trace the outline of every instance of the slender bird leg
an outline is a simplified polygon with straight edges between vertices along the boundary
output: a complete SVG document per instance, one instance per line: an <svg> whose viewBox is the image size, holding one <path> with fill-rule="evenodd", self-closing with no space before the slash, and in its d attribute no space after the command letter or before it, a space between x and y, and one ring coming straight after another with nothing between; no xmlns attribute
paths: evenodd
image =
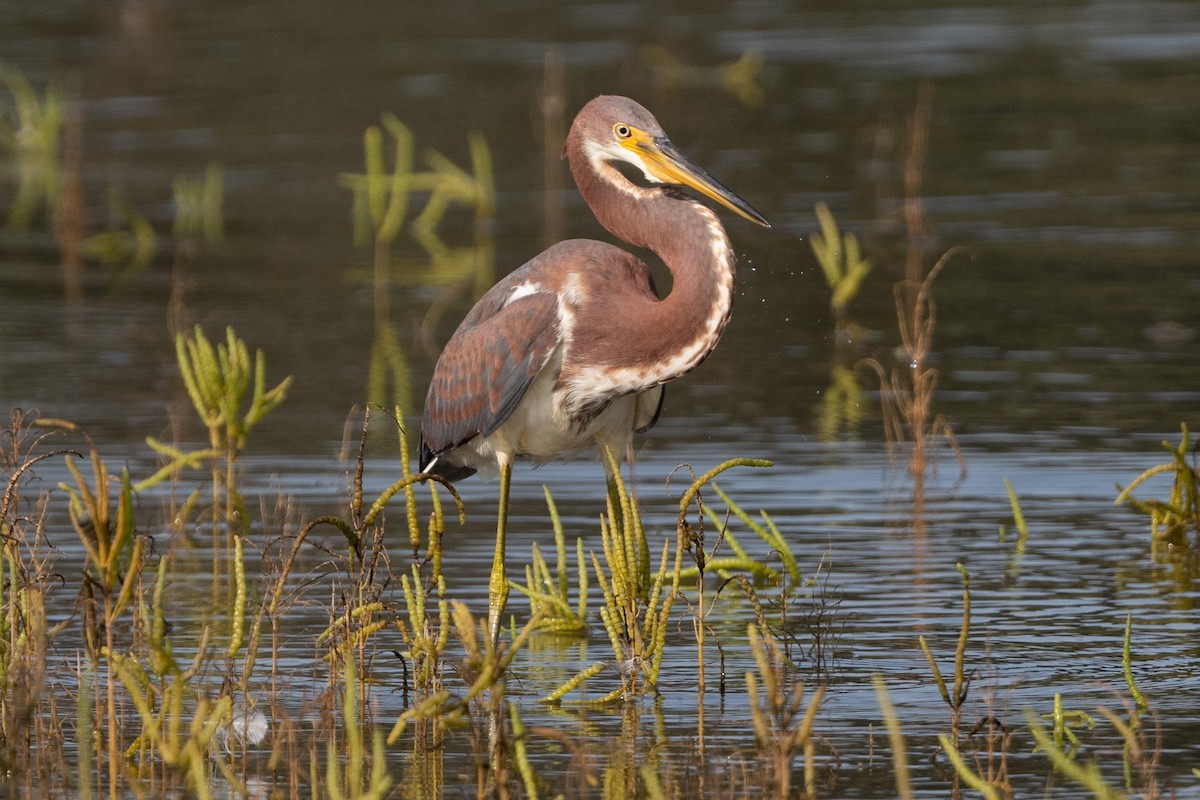
<svg viewBox="0 0 1200 800"><path fill-rule="evenodd" d="M502 457L500 461L500 484L495 551L489 587L488 630L492 648L492 657L498 663L501 621L508 597L509 589L505 568L506 533L511 475L511 461ZM493 788L503 782L505 757L503 751L503 700L494 687L490 690L488 721L489 782Z"/></svg>
<svg viewBox="0 0 1200 800"><path fill-rule="evenodd" d="M505 571L505 559L506 533L511 475L511 462L503 459L500 464L500 485L496 540L494 558L489 585L489 600L488 629L493 647L498 649L502 616L508 599L509 589Z"/></svg>

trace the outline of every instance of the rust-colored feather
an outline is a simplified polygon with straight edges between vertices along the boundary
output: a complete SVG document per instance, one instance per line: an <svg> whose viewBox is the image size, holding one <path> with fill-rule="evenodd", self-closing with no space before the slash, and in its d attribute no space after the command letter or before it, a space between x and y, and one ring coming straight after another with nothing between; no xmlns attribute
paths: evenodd
<svg viewBox="0 0 1200 800"><path fill-rule="evenodd" d="M681 182L757 223L767 224L760 214L676 150L649 111L625 97L599 97L578 113L563 149L581 193L601 224L618 238L656 253L674 276L672 290L665 299L658 298L649 269L640 259L612 245L584 239L556 244L502 280L476 304L446 346L433 374L422 427L421 464L452 480L506 465L520 455L544 462L590 445L617 450L625 446L631 433L652 427L662 406L663 385L693 370L714 348L728 320L733 297L734 253L719 219L710 209L667 184ZM612 165L622 161L642 170L653 186L633 184Z"/></svg>
<svg viewBox="0 0 1200 800"><path fill-rule="evenodd" d="M490 435L510 417L529 385L545 364L558 342L555 297L546 293L534 293L499 308L481 302L465 320L448 343L439 360L428 393L421 437L421 469L426 468L432 459L465 443L478 435Z"/></svg>

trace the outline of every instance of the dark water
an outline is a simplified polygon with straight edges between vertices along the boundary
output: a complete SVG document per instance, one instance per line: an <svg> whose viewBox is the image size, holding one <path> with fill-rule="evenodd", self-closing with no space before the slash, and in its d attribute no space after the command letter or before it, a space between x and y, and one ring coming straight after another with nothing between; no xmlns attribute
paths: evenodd
<svg viewBox="0 0 1200 800"><path fill-rule="evenodd" d="M1158 442L1199 426L1200 390L1200 7L1189 3L969 4L607 3L287 4L184 5L146 1L96 4L4 4L0 57L40 88L55 80L79 99L88 234L121 227L107 196L115 188L160 232L157 257L114 289L114 267L88 265L81 301L68 303L48 222L0 235L0 404L72 419L90 430L104 454L145 474L154 464L146 435L200 438L174 368L168 305L215 336L228 324L266 355L270 375L296 377L287 402L252 434L245 463L247 489L270 499L283 492L311 515L339 511L344 493L343 425L368 394L368 361L385 319L408 360L398 388L371 399L404 402L415 419L436 352L468 306L477 275L501 275L565 235L606 238L553 158L540 105L548 52L562 55L565 118L596 93L627 93L651 107L675 141L772 220L770 232L727 218L740 266L734 316L720 347L698 371L670 387L664 420L643 441L636 486L656 535L673 535L674 500L662 489L668 472L683 461L703 470L736 455L772 458L774 469L731 473L721 484L747 510L767 509L788 538L807 576L821 568L840 623L834 677L817 729L842 755L834 796L887 796L893 791L871 674L885 676L916 762L926 766L947 719L915 638L922 633L948 665L960 623L961 561L973 576L972 716L989 696L1007 723L1024 725L1023 710L1049 711L1055 691L1070 709L1117 705L1124 619L1133 612L1135 676L1162 721L1162 769L1182 796L1198 796L1200 583L1175 563L1151 561L1147 520L1113 504L1116 488L1166 457ZM970 249L938 278L934 364L942 376L933 408L954 428L967 475L943 447L918 526L903 463L887 459L875 377L860 370L859 420L838 423L822 413L833 367L870 355L892 369L899 345L891 285L904 275L902 154L922 84L929 90L928 150L923 167L927 264L954 244ZM352 196L338 175L362 171L362 130L391 111L413 131L419 160L427 147L469 165L468 131L483 133L495 164L496 217L482 226L454 208L437 230L444 243L481 261L456 282L407 231L393 245L393 267L382 290L372 282L372 251L353 242ZM601 501L598 466L573 462L516 472L510 552L524 558L533 540L549 546L541 483L552 488L569 533L594 541ZM851 307L855 336L839 349L825 285L808 243L821 200L860 238L874 268ZM224 166L224 242L201 243L196 257L176 265L170 235L175 176L199 177L211 161ZM486 580L495 484L463 484L470 518L448 538L452 594L479 604ZM587 648L540 643L520 667L531 698L609 650L600 633ZM665 729L694 731L694 653L681 647L663 669ZM740 688L709 710L710 742L746 747L749 718ZM525 722L614 733L620 716L552 712L523 705ZM760 102L723 84L717 68L758 53ZM398 473L393 449L375 442L367 479L377 492ZM1026 552L1018 557L1005 479L1011 480L1031 529ZM1100 735L1092 751L1119 782L1119 744ZM916 786L934 797L945 792L947 771L920 767ZM1026 791L1039 791L1044 774L1020 741ZM566 763L541 754L537 765L554 781ZM0 202L12 202L10 166L3 164ZM744 619L733 612L719 635L736 638ZM683 755L691 739L679 735L667 747ZM382 714L399 712L399 698L384 697ZM1165 498L1165 480L1143 493Z"/></svg>

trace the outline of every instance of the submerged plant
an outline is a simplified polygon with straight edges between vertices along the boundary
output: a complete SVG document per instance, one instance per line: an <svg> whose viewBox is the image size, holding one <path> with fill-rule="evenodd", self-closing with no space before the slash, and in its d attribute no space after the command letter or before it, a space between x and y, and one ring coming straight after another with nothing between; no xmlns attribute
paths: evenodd
<svg viewBox="0 0 1200 800"><path fill-rule="evenodd" d="M208 431L209 449L185 452L150 437L146 442L168 461L156 474L138 484L136 488L142 490L187 468L209 461L212 475L212 519L215 533L222 520L229 526L244 515L244 505L236 486L235 461L245 445L250 431L285 399L292 380L290 376L272 388L267 389L265 358L261 350L257 351L252 362L245 342L236 336L232 327L226 328L226 342L214 346L197 325L192 339L180 334L176 337L176 355L183 382L197 414ZM243 408L248 389L251 393L248 404Z"/></svg>
<svg viewBox="0 0 1200 800"><path fill-rule="evenodd" d="M602 563L595 553L591 554L594 571L604 599L600 612L615 658L612 664L620 678L620 685L593 702L601 704L648 692L659 693L656 684L663 659L666 634L671 606L682 594L681 583L685 576L683 561L685 552L703 552L702 528L688 523L687 514L702 489L723 472L737 466L767 467L771 462L759 459L732 459L696 478L680 498L675 551L672 565L669 541L664 541L656 571L651 572L651 553L637 501L627 490L616 464L609 453L614 476L609 485L608 512L601 522ZM544 699L555 703L608 668L609 664L597 662L577 674ZM702 642L703 607L701 607L697 637ZM700 681L703 686L703 648L701 644Z"/></svg>
<svg viewBox="0 0 1200 800"><path fill-rule="evenodd" d="M510 581L510 585L528 598L534 612L541 620L539 632L566 635L585 635L587 631L586 621L588 602L588 572L581 538L576 538L576 600L573 605L570 598L571 586L567 565L566 543L563 526L549 489L543 487L553 529L556 554L556 567L553 573L535 542L532 547L532 563L526 566L526 585Z"/></svg>
<svg viewBox="0 0 1200 800"><path fill-rule="evenodd" d="M153 227L146 217L117 188L109 191L109 206L114 216L120 219L122 227L115 230L107 230L84 238L79 244L82 255L99 263L116 267L119 271L113 282L114 288L120 288L128 283L151 263L157 251L158 239Z"/></svg>
<svg viewBox="0 0 1200 800"><path fill-rule="evenodd" d="M218 162L212 162L207 166L203 178L197 179L182 175L177 176L173 184L173 193L175 208L173 235L178 239L201 238L210 243L220 243L224 237L223 216L222 211L224 188L224 170Z"/></svg>
<svg viewBox="0 0 1200 800"><path fill-rule="evenodd" d="M21 71L0 63L0 81L7 91L11 104L0 102L0 154L7 156L14 192L6 225L13 230L27 230L40 207L50 213L60 194L60 169L63 127L66 115L66 99L60 88L51 84L40 98Z"/></svg>
<svg viewBox="0 0 1200 800"><path fill-rule="evenodd" d="M784 657L779 645L764 626L753 624L748 625L747 637L757 666L757 672L746 672L746 680L755 736L759 751L770 763L776 798L790 797L792 763L803 752L805 768L805 794L810 797L816 796L815 763L815 749L812 728L826 688L820 685L806 703L804 683L798 682L788 683ZM762 684L761 701L758 688Z"/></svg>
<svg viewBox="0 0 1200 800"><path fill-rule="evenodd" d="M1192 464L1188 460L1190 445L1188 425L1181 424L1181 441L1177 447L1165 441L1161 445L1171 454L1171 461L1151 468L1145 471L1124 488L1118 487L1119 493L1114 504L1127 503L1150 518L1152 551L1156 553L1161 545L1175 551L1189 547L1188 534L1196 535L1196 546L1200 548L1200 467L1196 462L1196 452L1191 452ZM1149 479L1160 474L1172 475L1173 479L1171 490L1166 500L1137 500L1132 492Z"/></svg>
<svg viewBox="0 0 1200 800"><path fill-rule="evenodd" d="M903 356L898 365L889 371L876 359L864 362L876 371L881 383L881 398L886 439L890 449L907 442L909 447L908 470L915 483L914 502L918 524L921 519L926 473L930 462L928 445L939 437L947 440L958 457L958 450L950 427L944 418L934 413L933 404L940 373L931 364L937 315L933 292L934 281L953 257L969 251L962 247L954 247L944 253L927 269L926 258L927 226L921 197L931 104L929 87L923 83L916 109L908 124L908 148L904 160L904 217L907 242L904 279L894 285L893 290ZM960 458L960 468L965 474L965 465Z"/></svg>
<svg viewBox="0 0 1200 800"><path fill-rule="evenodd" d="M40 741L44 728L39 721L45 713L46 692L45 677L49 644L63 623L51 626L48 621L47 586L52 577L45 539L45 515L49 498L46 494L28 509L24 507L23 488L32 477L33 466L47 458L68 454L62 450L39 451L50 433L35 433L32 427L36 415L13 410L8 426L0 431L0 472L5 482L0 501L0 765L8 775L26 773L36 776L42 769L37 757L39 748L53 749Z"/></svg>
<svg viewBox="0 0 1200 800"><path fill-rule="evenodd" d="M846 310L850 301L856 297L864 279L871 272L871 262L862 256L857 238L851 233L841 234L832 213L825 203L818 203L815 212L822 231L810 238L811 247L823 271L827 285L832 291L830 306L839 330L846 325Z"/></svg>

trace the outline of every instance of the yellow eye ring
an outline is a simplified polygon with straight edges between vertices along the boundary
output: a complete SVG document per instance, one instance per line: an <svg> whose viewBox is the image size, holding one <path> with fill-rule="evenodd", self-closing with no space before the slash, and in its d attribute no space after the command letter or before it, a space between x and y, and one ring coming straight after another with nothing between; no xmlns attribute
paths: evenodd
<svg viewBox="0 0 1200 800"><path fill-rule="evenodd" d="M632 131L630 127L623 123L618 123L614 125L613 130L614 134L620 139L627 139L632 135Z"/></svg>

